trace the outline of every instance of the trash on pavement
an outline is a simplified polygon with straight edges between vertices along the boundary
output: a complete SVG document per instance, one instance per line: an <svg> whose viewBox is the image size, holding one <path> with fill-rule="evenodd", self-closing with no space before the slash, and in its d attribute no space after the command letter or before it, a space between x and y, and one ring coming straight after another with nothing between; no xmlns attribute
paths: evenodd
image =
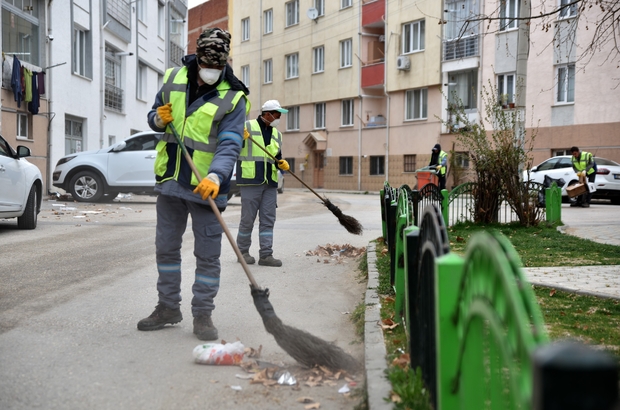
<svg viewBox="0 0 620 410"><path fill-rule="evenodd" d="M196 346L193 351L193 355L196 363L200 364L217 365L239 365L243 359L244 353L244 345L238 341L233 343L220 344L214 343L208 343Z"/></svg>

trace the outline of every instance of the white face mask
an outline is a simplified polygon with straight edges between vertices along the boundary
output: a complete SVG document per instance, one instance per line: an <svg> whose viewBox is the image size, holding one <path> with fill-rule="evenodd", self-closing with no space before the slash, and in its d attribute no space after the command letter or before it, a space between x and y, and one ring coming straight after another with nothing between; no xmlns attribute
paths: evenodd
<svg viewBox="0 0 620 410"><path fill-rule="evenodd" d="M201 68L199 72L200 77L202 81L209 85L211 85L218 81L220 77L222 70L207 68Z"/></svg>
<svg viewBox="0 0 620 410"><path fill-rule="evenodd" d="M280 121L279 117L277 120L276 118L273 122L272 121L269 125L274 128L277 128L278 124L279 126Z"/></svg>

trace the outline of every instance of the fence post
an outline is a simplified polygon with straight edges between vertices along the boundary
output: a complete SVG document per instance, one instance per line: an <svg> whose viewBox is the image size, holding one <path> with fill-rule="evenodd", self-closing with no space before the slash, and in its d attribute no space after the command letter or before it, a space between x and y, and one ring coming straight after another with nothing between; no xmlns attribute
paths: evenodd
<svg viewBox="0 0 620 410"><path fill-rule="evenodd" d="M384 239L387 237L386 225L385 204L385 197L386 193L385 188L384 188L380 190L380 204L382 228L382 235Z"/></svg>
<svg viewBox="0 0 620 410"><path fill-rule="evenodd" d="M551 186L545 190L545 201L546 221L552 223L557 222L561 220L561 190L554 181Z"/></svg>
<svg viewBox="0 0 620 410"><path fill-rule="evenodd" d="M538 348L533 354L533 410L542 410L569 409L574 410L613 410L618 401L618 365L615 359L608 354L585 345L574 342L557 342Z"/></svg>
<svg viewBox="0 0 620 410"><path fill-rule="evenodd" d="M437 259L435 272L436 334L437 382L436 401L438 410L459 409L459 396L452 393L452 379L456 374L456 364L458 359L459 343L459 338L453 317L459 300L458 294L462 276L464 262L463 257L450 253Z"/></svg>
<svg viewBox="0 0 620 410"><path fill-rule="evenodd" d="M411 324L412 310L416 308L415 299L417 285L419 261L418 256L420 237L420 229L414 225L409 225L403 233L404 243L404 265L405 269L404 276L404 288L405 294L404 319L406 327L409 346L409 350L411 353L411 338L410 334L413 330Z"/></svg>
<svg viewBox="0 0 620 410"><path fill-rule="evenodd" d="M442 197L442 202L441 206L442 210L442 215L444 220L444 224L446 227L450 226L449 223L449 192L445 189L441 191Z"/></svg>

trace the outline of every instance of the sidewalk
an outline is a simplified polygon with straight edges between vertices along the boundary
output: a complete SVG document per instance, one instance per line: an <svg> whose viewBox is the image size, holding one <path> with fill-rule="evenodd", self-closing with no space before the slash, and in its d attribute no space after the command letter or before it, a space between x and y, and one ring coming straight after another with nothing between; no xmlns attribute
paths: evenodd
<svg viewBox="0 0 620 410"><path fill-rule="evenodd" d="M384 375L387 365L385 358L386 352L382 331L380 327L380 306L376 291L378 283L378 272L375 265L376 260L374 243L369 243L368 248L368 281L365 302L367 306L365 320L365 351L368 404L371 410L394 408L392 404L383 399L390 397L391 385ZM584 294L620 299L620 265L598 266L523 268L531 284ZM570 208L568 204L562 204L562 220L565 225L557 228L566 234L602 243L617 245L620 253L620 207L606 204L593 203L590 208Z"/></svg>

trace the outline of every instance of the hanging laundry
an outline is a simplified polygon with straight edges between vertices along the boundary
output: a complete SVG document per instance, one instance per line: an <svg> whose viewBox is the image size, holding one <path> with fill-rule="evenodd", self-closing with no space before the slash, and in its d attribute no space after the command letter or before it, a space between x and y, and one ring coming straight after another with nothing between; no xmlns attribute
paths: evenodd
<svg viewBox="0 0 620 410"><path fill-rule="evenodd" d="M21 64L17 57L13 55L13 65L11 81L11 86L14 94L14 98L17 103L18 108L20 107L22 99L22 95L21 72Z"/></svg>
<svg viewBox="0 0 620 410"><path fill-rule="evenodd" d="M40 102L40 95L38 89L37 81L38 77L37 73L33 73L32 80L32 100L28 105L28 109L31 113L35 115L38 114L39 110Z"/></svg>
<svg viewBox="0 0 620 410"><path fill-rule="evenodd" d="M24 102L28 103L32 101L32 80L33 74L31 70L25 67L23 67L23 71L24 91Z"/></svg>
<svg viewBox="0 0 620 410"><path fill-rule="evenodd" d="M42 71L35 74L37 74L37 81L38 91L39 95L44 95L45 93L45 76L46 72Z"/></svg>

